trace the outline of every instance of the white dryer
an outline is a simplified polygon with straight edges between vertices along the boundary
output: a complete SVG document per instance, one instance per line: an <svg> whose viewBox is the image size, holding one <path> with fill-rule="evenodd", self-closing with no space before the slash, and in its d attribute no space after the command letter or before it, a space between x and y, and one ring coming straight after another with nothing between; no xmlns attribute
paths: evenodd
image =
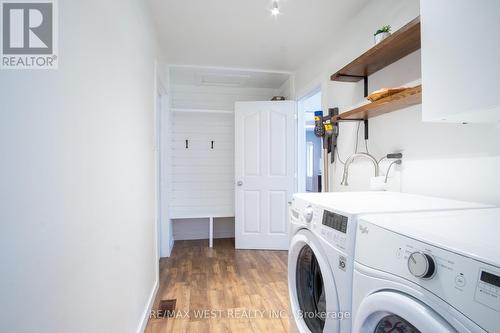
<svg viewBox="0 0 500 333"><path fill-rule="evenodd" d="M291 310L290 323L291 330L303 333L314 332L351 333L352 279L353 275L354 251L358 217L363 214L372 213L405 212L434 210L479 208L489 207L485 205L393 192L333 192L331 193L317 193L295 194L290 209L290 240L288 260L288 278L290 309Z"/></svg>
<svg viewBox="0 0 500 333"><path fill-rule="evenodd" d="M475 210L364 216L358 224L363 231L358 233L356 244L355 265L353 292L353 332L367 333L376 332L435 333L500 332L500 209Z"/></svg>

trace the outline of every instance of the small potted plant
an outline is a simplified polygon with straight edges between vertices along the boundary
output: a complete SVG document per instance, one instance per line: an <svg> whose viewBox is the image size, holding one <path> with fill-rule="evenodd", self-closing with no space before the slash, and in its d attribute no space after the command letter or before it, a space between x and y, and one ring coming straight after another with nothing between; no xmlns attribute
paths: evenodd
<svg viewBox="0 0 500 333"><path fill-rule="evenodd" d="M374 37L375 44L377 44L379 43L386 38L391 35L390 30L391 32L391 27L390 25L386 25L384 26L375 32Z"/></svg>

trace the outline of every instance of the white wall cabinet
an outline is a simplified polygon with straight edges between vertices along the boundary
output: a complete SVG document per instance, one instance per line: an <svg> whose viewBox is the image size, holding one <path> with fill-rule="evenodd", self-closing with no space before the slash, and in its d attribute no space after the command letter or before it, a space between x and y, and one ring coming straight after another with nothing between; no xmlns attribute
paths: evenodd
<svg viewBox="0 0 500 333"><path fill-rule="evenodd" d="M477 1L463 0L421 0L422 73L423 93L422 99L423 121L452 122L500 122L500 0L481 0Z"/></svg>

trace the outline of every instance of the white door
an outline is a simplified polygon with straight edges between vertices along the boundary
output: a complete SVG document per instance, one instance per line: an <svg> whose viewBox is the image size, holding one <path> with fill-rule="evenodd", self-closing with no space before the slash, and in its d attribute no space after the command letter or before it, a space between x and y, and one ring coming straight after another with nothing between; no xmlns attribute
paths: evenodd
<svg viewBox="0 0 500 333"><path fill-rule="evenodd" d="M286 250L288 246L288 205L294 190L295 152L295 118L296 110L295 103L290 101L281 102L237 102L235 110L235 178L236 182L235 201L235 242L236 248L245 249L267 249Z"/></svg>

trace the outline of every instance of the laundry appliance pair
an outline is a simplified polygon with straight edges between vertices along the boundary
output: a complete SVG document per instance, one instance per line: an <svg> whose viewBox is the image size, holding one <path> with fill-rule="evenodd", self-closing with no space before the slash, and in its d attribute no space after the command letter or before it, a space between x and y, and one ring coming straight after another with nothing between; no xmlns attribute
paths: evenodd
<svg viewBox="0 0 500 333"><path fill-rule="evenodd" d="M362 304L366 295L362 292L375 292L372 282L364 283L362 273L355 276L356 239L371 233L367 222L360 223L365 216L373 218L401 214L409 216L417 216L422 213L427 214L452 211L459 215L463 212L473 212L487 209L491 206L486 205L424 196L385 191L383 192L343 192L295 194L290 207L290 240L288 264L288 280L291 316L290 321L291 330L299 333L334 332L346 333L353 332L385 332L384 327L374 321L384 319L388 329L393 328L394 324L402 325L405 330L392 332L419 332L416 325L417 330L411 331L411 326L404 326L404 316L395 315L391 317L390 311L379 311L376 316L368 310L373 308L368 305L363 313L366 318L360 322L356 321L356 307ZM400 261L416 260L419 267L427 262L432 266L426 255L432 256L419 248L413 256L410 248L402 246L395 249L389 237L385 241L383 237L367 244L365 240L359 247L365 256L369 254L380 259L379 263L389 262L393 257L381 258L377 257L377 253L384 253L390 248ZM362 257L358 266L371 267L372 258ZM403 225L411 219L404 218L392 223L396 225ZM353 285L353 281L362 285L353 300L353 293L358 287ZM414 311L423 309L415 306ZM424 276L414 279L428 279ZM408 324L415 324L412 320ZM427 306L432 310L432 305Z"/></svg>

